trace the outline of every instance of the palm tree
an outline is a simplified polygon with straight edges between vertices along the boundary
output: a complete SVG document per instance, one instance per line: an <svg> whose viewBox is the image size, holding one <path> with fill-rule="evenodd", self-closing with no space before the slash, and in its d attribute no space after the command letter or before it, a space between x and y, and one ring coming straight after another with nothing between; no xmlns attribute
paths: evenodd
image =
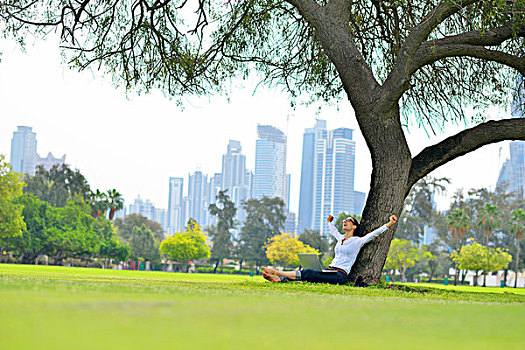
<svg viewBox="0 0 525 350"><path fill-rule="evenodd" d="M91 214L93 218L97 218L109 208L109 204L107 194L102 192L100 192L97 188L96 192L91 191Z"/></svg>
<svg viewBox="0 0 525 350"><path fill-rule="evenodd" d="M501 218L501 213L496 205L488 203L479 209L477 214L478 222L477 224L483 229L485 240L485 245L488 246L489 239L492 235L493 231L500 227L501 223L500 216Z"/></svg>
<svg viewBox="0 0 525 350"><path fill-rule="evenodd" d="M452 239L455 245L454 249L459 253L459 245L463 240L468 229L470 224L470 216L466 215L463 209L455 209L447 214L448 220L448 225L451 232ZM455 263L455 274L454 285L457 285L458 275L457 263Z"/></svg>
<svg viewBox="0 0 525 350"><path fill-rule="evenodd" d="M520 243L520 242L523 237L523 233L525 225L525 212L523 209L519 209L512 212L511 223L511 232L515 234L517 247L516 256L516 265L515 269L516 275L514 288L517 288L517 283L519 267Z"/></svg>
<svg viewBox="0 0 525 350"><path fill-rule="evenodd" d="M109 215L109 220L113 220L115 214L117 210L123 209L124 205L124 201L122 196L117 190L113 189L112 190L108 190L106 195L108 200L109 210L110 208Z"/></svg>

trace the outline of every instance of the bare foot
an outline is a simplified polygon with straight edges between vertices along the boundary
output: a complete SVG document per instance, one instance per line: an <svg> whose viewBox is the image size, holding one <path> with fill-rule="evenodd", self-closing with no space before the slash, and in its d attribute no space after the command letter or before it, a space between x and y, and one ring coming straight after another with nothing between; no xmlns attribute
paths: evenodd
<svg viewBox="0 0 525 350"><path fill-rule="evenodd" d="M278 276L273 274L269 274L265 272L263 272L263 278L271 282L281 282L281 280Z"/></svg>
<svg viewBox="0 0 525 350"><path fill-rule="evenodd" d="M272 268L266 267L262 267L262 268L267 274L278 275L278 271Z"/></svg>

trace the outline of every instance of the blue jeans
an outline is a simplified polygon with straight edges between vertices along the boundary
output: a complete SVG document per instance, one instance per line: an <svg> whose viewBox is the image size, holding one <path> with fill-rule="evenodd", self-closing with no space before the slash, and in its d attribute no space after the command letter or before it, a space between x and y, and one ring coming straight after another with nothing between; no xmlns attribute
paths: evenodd
<svg viewBox="0 0 525 350"><path fill-rule="evenodd" d="M325 283L341 285L347 283L347 275L342 272L338 271L332 272L328 272L318 271L310 269L305 269L303 270L296 270L296 281L302 281L316 283ZM289 280L284 277L280 277L282 281L285 282Z"/></svg>

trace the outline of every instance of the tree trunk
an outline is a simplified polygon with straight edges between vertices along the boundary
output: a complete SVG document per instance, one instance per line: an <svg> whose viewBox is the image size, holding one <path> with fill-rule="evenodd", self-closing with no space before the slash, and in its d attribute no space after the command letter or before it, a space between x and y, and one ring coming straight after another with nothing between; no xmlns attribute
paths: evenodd
<svg viewBox="0 0 525 350"><path fill-rule="evenodd" d="M515 270L516 274L514 288L517 288L518 274L519 269L519 265L520 247L520 243L518 239L517 244L516 261L516 266Z"/></svg>
<svg viewBox="0 0 525 350"><path fill-rule="evenodd" d="M483 278L483 285L481 286L486 287L486 277L487 273L485 272L484 271Z"/></svg>
<svg viewBox="0 0 525 350"><path fill-rule="evenodd" d="M474 281L474 286L477 286L478 284L478 271L475 272Z"/></svg>
<svg viewBox="0 0 525 350"><path fill-rule="evenodd" d="M213 273L215 274L219 264L219 258L218 260L217 258L216 263L214 267Z"/></svg>
<svg viewBox="0 0 525 350"><path fill-rule="evenodd" d="M468 272L468 270L464 270L462 273L461 284L462 285L464 284L466 276Z"/></svg>
<svg viewBox="0 0 525 350"><path fill-rule="evenodd" d="M381 114L371 113L369 118L357 117L371 153L373 166L371 178L371 185L358 234L361 236L372 231L388 222L390 215L394 214L399 217L403 206L404 200L409 190L407 185L411 162L410 152L399 122L399 112L397 105L391 111ZM348 278L353 283L360 275L366 283L379 283L382 269L386 260L391 241L397 225L382 234L373 241L367 244L362 248ZM357 109L356 115L360 114Z"/></svg>
<svg viewBox="0 0 525 350"><path fill-rule="evenodd" d="M239 264L239 274L243 274L242 273L243 259L240 259Z"/></svg>

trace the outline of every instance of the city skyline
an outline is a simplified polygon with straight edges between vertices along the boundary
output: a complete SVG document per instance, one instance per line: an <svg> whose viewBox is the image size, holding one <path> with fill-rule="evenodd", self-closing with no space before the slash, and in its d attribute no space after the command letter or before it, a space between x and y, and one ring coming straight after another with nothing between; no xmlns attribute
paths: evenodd
<svg viewBox="0 0 525 350"><path fill-rule="evenodd" d="M68 154L68 163L82 172L94 188L118 188L129 204L138 194L166 208L168 201L167 185L170 177L184 178L190 169L200 169L205 173L212 175L221 168L221 157L228 140L238 140L242 143L248 169L254 169L255 135L257 123L277 126L286 133L288 141L287 171L292 177L290 209L297 213L298 207L303 129L313 126L317 117L326 119L331 128L346 127L356 130L356 169L355 190L368 192L371 170L370 155L348 102L342 101L335 105L324 104L319 115L316 110L322 103L307 106L299 104L293 110L287 96L278 89L260 89L254 94L256 81L241 81L234 86L227 97L218 95L200 98L189 96L183 99L184 109L158 91L139 96L130 91L128 100L124 89L114 87L108 77L101 77L101 73L90 70L79 73L62 66L54 41L50 38L48 42L40 42L34 46L28 43L27 54L21 54L14 43L3 40L3 54L0 66L0 102L3 108L0 124L0 153L9 155L11 133L20 125L31 125L39 136L39 146L54 153ZM437 177L449 176L453 182L446 196L436 197L438 207L445 208L456 188L486 187L494 189L502 161L509 156L507 142L487 146L440 167L430 175ZM447 124L443 132L437 130L438 136L427 136L426 131L417 127L417 122L409 121L405 129L409 146L413 154L464 128L464 125ZM496 110L493 118L509 117L510 113ZM498 165L486 168L487 161Z"/></svg>

